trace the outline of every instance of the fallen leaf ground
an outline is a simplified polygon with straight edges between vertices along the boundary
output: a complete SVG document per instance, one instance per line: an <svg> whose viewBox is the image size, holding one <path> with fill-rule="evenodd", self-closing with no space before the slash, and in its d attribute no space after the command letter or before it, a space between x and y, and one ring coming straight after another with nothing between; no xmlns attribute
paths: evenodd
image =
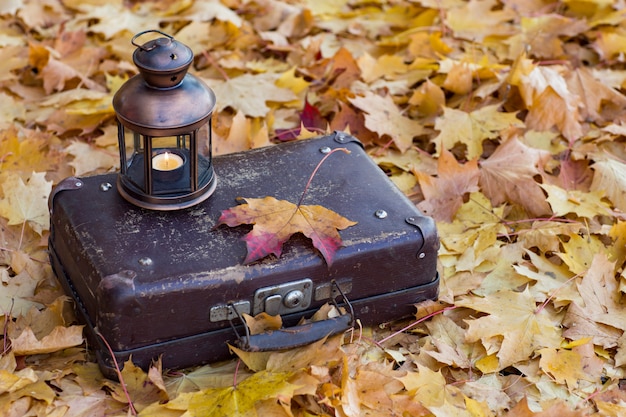
<svg viewBox="0 0 626 417"><path fill-rule="evenodd" d="M0 358L0 414L4 416L255 416L548 416L625 415L626 309L624 302L626 247L626 115L626 6L620 0L482 0L310 1L177 0L124 2L117 0L4 0L0 5L0 307L3 313L3 349ZM415 319L381 329L357 329L351 335L280 353L256 355L240 353L241 360L180 372L153 368L147 373L129 363L123 368L125 384L104 380L82 344L81 327L73 324L70 307L60 291L47 262L46 245L49 221L46 200L53 184L70 175L87 175L115 169L118 162L111 97L134 70L130 40L136 32L156 28L166 31L195 50L194 72L214 89L218 98L213 137L216 154L317 135L330 129L349 130L366 144L370 153L419 207L437 220L440 237L441 300L417 306Z"/></svg>

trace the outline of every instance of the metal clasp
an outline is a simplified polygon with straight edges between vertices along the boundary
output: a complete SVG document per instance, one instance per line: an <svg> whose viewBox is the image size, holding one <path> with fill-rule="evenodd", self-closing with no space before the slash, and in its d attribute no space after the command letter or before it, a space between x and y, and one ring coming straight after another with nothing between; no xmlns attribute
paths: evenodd
<svg viewBox="0 0 626 417"><path fill-rule="evenodd" d="M301 280L261 288L256 291L254 296L253 311L253 315L265 312L270 315L278 315L287 314L304 310L310 306L313 292L313 284L311 279L306 278Z"/></svg>

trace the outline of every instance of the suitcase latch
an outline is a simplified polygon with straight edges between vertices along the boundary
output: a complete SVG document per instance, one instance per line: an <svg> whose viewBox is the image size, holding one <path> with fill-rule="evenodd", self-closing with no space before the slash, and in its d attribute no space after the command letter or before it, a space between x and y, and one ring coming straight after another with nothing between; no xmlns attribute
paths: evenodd
<svg viewBox="0 0 626 417"><path fill-rule="evenodd" d="M209 316L210 322L216 322L228 320L233 320L238 317L242 314L250 314L250 301L234 301L230 303L213 306L210 310L210 314Z"/></svg>
<svg viewBox="0 0 626 417"><path fill-rule="evenodd" d="M261 288L256 291L254 296L253 313L254 315L265 312L270 315L287 314L304 310L310 306L312 298L312 292L313 284L311 279L304 279L296 281Z"/></svg>

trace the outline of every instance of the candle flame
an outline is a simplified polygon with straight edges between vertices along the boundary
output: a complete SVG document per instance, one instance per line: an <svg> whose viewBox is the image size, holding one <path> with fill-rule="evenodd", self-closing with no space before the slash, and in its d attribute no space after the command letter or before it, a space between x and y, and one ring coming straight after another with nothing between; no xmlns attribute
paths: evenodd
<svg viewBox="0 0 626 417"><path fill-rule="evenodd" d="M165 152L164 155L164 169L167 170L173 169L175 167L170 167L170 163L171 163L170 159L170 155L169 152Z"/></svg>
<svg viewBox="0 0 626 417"><path fill-rule="evenodd" d="M164 171L170 171L178 168L182 166L184 162L182 158L176 154L167 151L156 155L153 158L153 168L157 170Z"/></svg>

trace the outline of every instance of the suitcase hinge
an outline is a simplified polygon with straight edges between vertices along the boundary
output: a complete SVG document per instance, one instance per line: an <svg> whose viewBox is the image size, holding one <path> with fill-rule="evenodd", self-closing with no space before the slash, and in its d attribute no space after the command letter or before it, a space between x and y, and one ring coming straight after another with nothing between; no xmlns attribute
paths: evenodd
<svg viewBox="0 0 626 417"><path fill-rule="evenodd" d="M210 322L216 322L228 320L232 321L240 315L246 314L250 314L251 310L249 301L234 301L227 304L223 304L211 307L209 317Z"/></svg>
<svg viewBox="0 0 626 417"><path fill-rule="evenodd" d="M423 238L423 245L419 248L417 256L420 260L426 257L426 253L432 253L436 255L439 248L440 242L436 230L435 224L433 218L422 216L417 217L409 217L405 219L406 223L418 228Z"/></svg>
<svg viewBox="0 0 626 417"><path fill-rule="evenodd" d="M84 182L78 178L74 177L68 177L58 183L56 187L52 191L49 196L48 201L48 205L51 216L53 212L53 207L54 199L58 193L62 191L69 190L76 190L82 188Z"/></svg>
<svg viewBox="0 0 626 417"><path fill-rule="evenodd" d="M334 299L340 295L349 294L352 290L352 279L342 280L340 281L333 281L328 283L322 284L316 287L314 293L314 299L318 301Z"/></svg>

